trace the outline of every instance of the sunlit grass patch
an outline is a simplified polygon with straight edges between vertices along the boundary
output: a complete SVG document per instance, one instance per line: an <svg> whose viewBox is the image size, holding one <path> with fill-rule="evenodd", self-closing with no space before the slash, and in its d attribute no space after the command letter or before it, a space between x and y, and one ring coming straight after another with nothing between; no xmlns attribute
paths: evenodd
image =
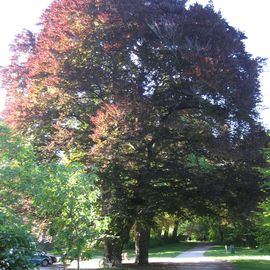
<svg viewBox="0 0 270 270"><path fill-rule="evenodd" d="M230 251L229 245L226 253L225 246L222 246L218 245L220 246L215 246L209 250L205 253L205 256L216 257L227 257L231 256L235 257L242 256L264 256L268 255L269 257L270 253L269 252L258 249L251 248L245 247L235 247L235 252L232 254Z"/></svg>

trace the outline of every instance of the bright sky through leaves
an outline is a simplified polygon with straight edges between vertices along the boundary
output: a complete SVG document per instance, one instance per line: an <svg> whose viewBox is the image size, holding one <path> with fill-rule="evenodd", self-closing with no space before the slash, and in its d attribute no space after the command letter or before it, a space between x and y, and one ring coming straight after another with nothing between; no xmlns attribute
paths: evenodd
<svg viewBox="0 0 270 270"><path fill-rule="evenodd" d="M47 8L52 1L53 0L2 0L0 3L0 35L1 39L0 46L0 66L3 66L7 64L9 60L9 45L14 39L15 35L19 33L24 29L29 29L35 31L37 28L36 24L39 22L39 19L43 10ZM3 108L4 102L4 93L2 89L0 89L0 112Z"/></svg>
<svg viewBox="0 0 270 270"><path fill-rule="evenodd" d="M221 10L222 14L232 26L239 29L244 32L248 38L246 45L247 51L256 56L264 57L270 59L270 37L268 34L268 28L270 24L270 18L269 14L270 6L270 0L264 0L250 1L244 0L214 0L213 2L216 10ZM41 13L53 0L11 0L7 1L3 0L0 3L0 34L1 38L0 47L0 65L2 66L8 63L9 57L9 45L13 40L15 35L20 32L24 28L32 30L37 30L35 24L38 23ZM265 125L270 128L270 91L268 90L270 87L270 60L268 60L264 72L261 77L261 87L263 95L263 109L261 113ZM0 91L0 111L3 107L4 95L3 91ZM202 4L207 4L208 0L190 0L190 3L198 2Z"/></svg>
<svg viewBox="0 0 270 270"><path fill-rule="evenodd" d="M270 38L269 33L270 17L269 13L270 7L270 0L264 0L250 1L244 0L213 0L216 11L220 10L222 15L229 23L229 24L245 33L248 39L245 42L247 51L256 57L268 58L263 74L261 76L261 88L263 97L262 98L262 109L260 110L262 119L265 125L270 129ZM198 2L204 5L208 3L208 0L190 0L190 3Z"/></svg>

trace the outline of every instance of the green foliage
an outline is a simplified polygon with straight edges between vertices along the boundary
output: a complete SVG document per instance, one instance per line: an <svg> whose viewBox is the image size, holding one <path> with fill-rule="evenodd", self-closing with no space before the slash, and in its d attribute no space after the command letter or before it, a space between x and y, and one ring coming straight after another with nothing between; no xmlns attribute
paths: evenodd
<svg viewBox="0 0 270 270"><path fill-rule="evenodd" d="M10 130L1 123L0 124L0 150L1 154L0 161L0 268L13 270L20 269L30 269L32 266L29 259L34 249L33 242L33 238L29 232L27 227L23 225L21 216L23 215L25 221L29 215L25 210L29 205L29 188L31 185L31 175L34 169L35 165L33 161L33 153L31 150L31 146L24 144L20 137L14 136Z"/></svg>
<svg viewBox="0 0 270 270"><path fill-rule="evenodd" d="M16 217L5 209L0 206L0 269L9 270L26 270L34 268L30 261L30 257L34 251L33 238L26 228L22 223L20 219Z"/></svg>
<svg viewBox="0 0 270 270"><path fill-rule="evenodd" d="M192 240L199 241L206 241L204 240L220 243L229 244L231 243L244 246L250 246L252 247L256 246L255 235L256 227L256 218L253 214L244 220L235 218L234 220L227 219L214 216L196 216L192 215L186 220L182 218L178 230L179 234L186 239L190 236Z"/></svg>
<svg viewBox="0 0 270 270"><path fill-rule="evenodd" d="M264 226L264 221L259 221L257 224L256 239L258 243L262 248L267 250L270 251L270 232L268 226Z"/></svg>
<svg viewBox="0 0 270 270"><path fill-rule="evenodd" d="M260 204L261 211L258 215L257 225L256 238L258 242L262 247L267 249L270 250L270 200L269 198L264 201L264 202Z"/></svg>
<svg viewBox="0 0 270 270"><path fill-rule="evenodd" d="M107 227L108 219L100 217L98 202L100 196L98 187L96 184L98 179L95 173L96 168L88 168L86 172L86 167L78 163L67 164L51 162L47 164L38 163L35 158L31 145L23 142L22 138L13 134L9 129L1 125L0 147L3 155L0 160L0 180L1 184L0 197L3 204L11 207L20 215L24 215L25 221L29 223L33 220L36 225L42 222L46 224L45 229L49 231L54 240L56 248L61 252L67 254L67 258L71 259L86 258L90 257L91 244L94 240L102 235ZM29 213L29 208L33 210L32 214Z"/></svg>
<svg viewBox="0 0 270 270"><path fill-rule="evenodd" d="M32 208L32 189L39 177L39 169L33 151L32 145L26 142L25 141L22 136L17 135L0 122L0 150L1 154L0 161L0 200L5 209L12 208L15 213L23 218L25 223L31 223L32 219L36 219L35 214L35 209Z"/></svg>
<svg viewBox="0 0 270 270"><path fill-rule="evenodd" d="M257 214L257 222L256 239L259 244L261 247L270 251L270 196L269 198L270 184L269 180L270 178L270 148L268 143L268 146L262 150L265 157L268 163L268 166L263 167L259 168L260 172L262 173L265 178L265 183L262 187L262 188L266 193L268 195L265 200L260 203L259 206L259 210L260 210Z"/></svg>
<svg viewBox="0 0 270 270"><path fill-rule="evenodd" d="M81 164L74 163L67 165L60 164L47 166L44 169L43 176L34 188L34 204L38 209L38 214L47 218L48 222L49 234L53 237L56 250L57 249L66 255L68 259L89 258L91 254L90 252L92 242L102 234L107 226L107 221L101 218L98 212L97 203L99 196L99 191L96 185L97 177L94 173L87 173Z"/></svg>
<svg viewBox="0 0 270 270"><path fill-rule="evenodd" d="M173 226L174 228L175 221L178 219L180 219L176 217L178 216L167 214L169 213L160 213L154 217L154 224L153 229L156 230L151 233L157 233L158 230L161 233L162 230L166 230L168 232Z"/></svg>

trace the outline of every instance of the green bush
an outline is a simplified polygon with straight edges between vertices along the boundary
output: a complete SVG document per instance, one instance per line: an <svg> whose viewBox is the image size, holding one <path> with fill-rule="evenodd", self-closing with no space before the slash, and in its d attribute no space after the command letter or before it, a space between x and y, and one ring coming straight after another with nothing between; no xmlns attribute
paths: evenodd
<svg viewBox="0 0 270 270"><path fill-rule="evenodd" d="M30 257L32 256L34 250L33 239L24 226L17 220L12 216L5 213L0 209L0 269L9 270L26 270L34 268L30 261Z"/></svg>

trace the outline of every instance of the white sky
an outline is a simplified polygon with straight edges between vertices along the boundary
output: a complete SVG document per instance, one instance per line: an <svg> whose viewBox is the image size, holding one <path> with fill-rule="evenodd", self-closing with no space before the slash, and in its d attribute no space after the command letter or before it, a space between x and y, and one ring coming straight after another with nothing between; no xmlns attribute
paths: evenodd
<svg viewBox="0 0 270 270"><path fill-rule="evenodd" d="M9 44L11 44L14 39L16 34L20 33L24 29L36 30L35 24L38 23L43 10L47 8L52 1L53 0L0 0L0 57L0 66L8 65L9 57ZM2 111L4 104L4 92L0 87L0 111Z"/></svg>
<svg viewBox="0 0 270 270"><path fill-rule="evenodd" d="M270 0L255 0L257 1L249 0L213 0L216 11L220 10L223 17L227 20L229 24L245 33L247 37L246 43L246 50L254 56L260 56L258 57L268 58L264 71L260 78L262 94L262 109L260 110L262 121L267 128L270 128L270 34L269 30L270 24ZM198 2L204 5L208 3L208 0L190 0L190 3Z"/></svg>
<svg viewBox="0 0 270 270"><path fill-rule="evenodd" d="M214 5L216 10L220 10L224 18L233 26L244 32L248 38L246 45L247 51L256 56L268 58L267 65L264 72L261 77L261 86L263 97L263 110L261 111L262 119L265 125L270 129L270 90L269 92L270 84L270 34L268 28L270 25L270 0L258 0L254 1L250 0L213 0ZM0 66L7 64L9 59L9 45L13 40L15 35L25 28L31 30L35 30L35 24L38 23L41 13L53 0L1 0L0 5L0 35L1 39L0 44ZM4 93L0 88L0 111L2 110L4 101ZM190 0L190 3L198 2L202 4L207 4L208 0Z"/></svg>

